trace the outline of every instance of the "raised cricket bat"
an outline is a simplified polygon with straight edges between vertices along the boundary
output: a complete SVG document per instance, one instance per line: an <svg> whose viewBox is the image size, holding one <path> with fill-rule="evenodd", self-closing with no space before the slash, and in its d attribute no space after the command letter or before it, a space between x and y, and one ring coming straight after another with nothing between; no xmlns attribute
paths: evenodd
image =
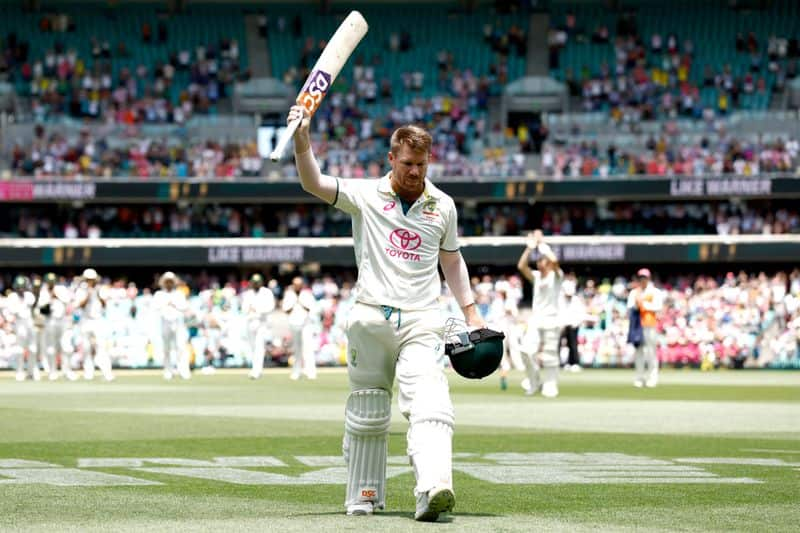
<svg viewBox="0 0 800 533"><path fill-rule="evenodd" d="M319 107L321 102L330 88L349 57L368 31L368 24L360 12L353 10L345 19L333 35L317 61L296 99L296 103L305 107L312 116ZM279 161L282 157L289 142L300 123L300 119L289 123L287 127L270 156L273 162Z"/></svg>

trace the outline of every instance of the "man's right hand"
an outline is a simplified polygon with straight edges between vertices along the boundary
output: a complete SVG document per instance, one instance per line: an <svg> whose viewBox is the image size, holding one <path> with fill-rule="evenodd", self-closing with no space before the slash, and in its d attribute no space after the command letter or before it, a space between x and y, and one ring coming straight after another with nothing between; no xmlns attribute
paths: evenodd
<svg viewBox="0 0 800 533"><path fill-rule="evenodd" d="M306 108L300 105L293 105L290 109L287 119L287 124L298 119L302 119L297 129L294 134L294 145L296 153L302 153L308 150L311 146L311 142L309 130L310 128L310 116Z"/></svg>

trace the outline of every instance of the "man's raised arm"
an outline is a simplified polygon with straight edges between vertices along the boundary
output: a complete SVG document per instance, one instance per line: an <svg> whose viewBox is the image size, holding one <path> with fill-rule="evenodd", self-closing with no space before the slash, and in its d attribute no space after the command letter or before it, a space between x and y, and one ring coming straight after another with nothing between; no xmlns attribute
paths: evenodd
<svg viewBox="0 0 800 533"><path fill-rule="evenodd" d="M338 186L337 179L331 176L323 175L315 158L312 149L309 131L310 119L304 107L296 105L289 110L288 123L302 115L302 121L294 135L294 146L296 167L303 189L329 204L335 203Z"/></svg>

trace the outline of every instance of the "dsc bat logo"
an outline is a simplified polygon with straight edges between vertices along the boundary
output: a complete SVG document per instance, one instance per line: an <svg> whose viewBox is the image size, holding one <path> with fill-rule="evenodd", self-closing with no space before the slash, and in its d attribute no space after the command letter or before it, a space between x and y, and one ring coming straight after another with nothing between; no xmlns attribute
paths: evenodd
<svg viewBox="0 0 800 533"><path fill-rule="evenodd" d="M314 113L318 107L322 99L328 90L331 84L331 76L325 72L317 70L313 72L309 77L298 98L298 103L306 108L310 114Z"/></svg>

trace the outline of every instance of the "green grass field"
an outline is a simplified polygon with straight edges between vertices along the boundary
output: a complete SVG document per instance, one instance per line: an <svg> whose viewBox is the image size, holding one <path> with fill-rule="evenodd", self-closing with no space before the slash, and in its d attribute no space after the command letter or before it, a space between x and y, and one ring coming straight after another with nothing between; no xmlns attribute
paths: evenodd
<svg viewBox="0 0 800 533"><path fill-rule="evenodd" d="M439 524L414 523L413 477L404 456L406 422L396 413L391 431L387 510L372 517L345 517L343 511L343 468L340 453L347 376L341 371L323 372L316 382L291 382L285 370L276 370L256 382L246 379L244 371L195 377L189 382L164 382L158 375L130 372L112 382L15 382L11 373L0 374L0 530L93 531L407 531L796 531L800 520L800 373L664 371L660 388L643 390L631 387L632 371L591 371L562 375L560 398L524 397L518 385L521 375L512 375L510 390L500 391L496 375L477 383L450 376L458 426L454 438L456 510Z"/></svg>

